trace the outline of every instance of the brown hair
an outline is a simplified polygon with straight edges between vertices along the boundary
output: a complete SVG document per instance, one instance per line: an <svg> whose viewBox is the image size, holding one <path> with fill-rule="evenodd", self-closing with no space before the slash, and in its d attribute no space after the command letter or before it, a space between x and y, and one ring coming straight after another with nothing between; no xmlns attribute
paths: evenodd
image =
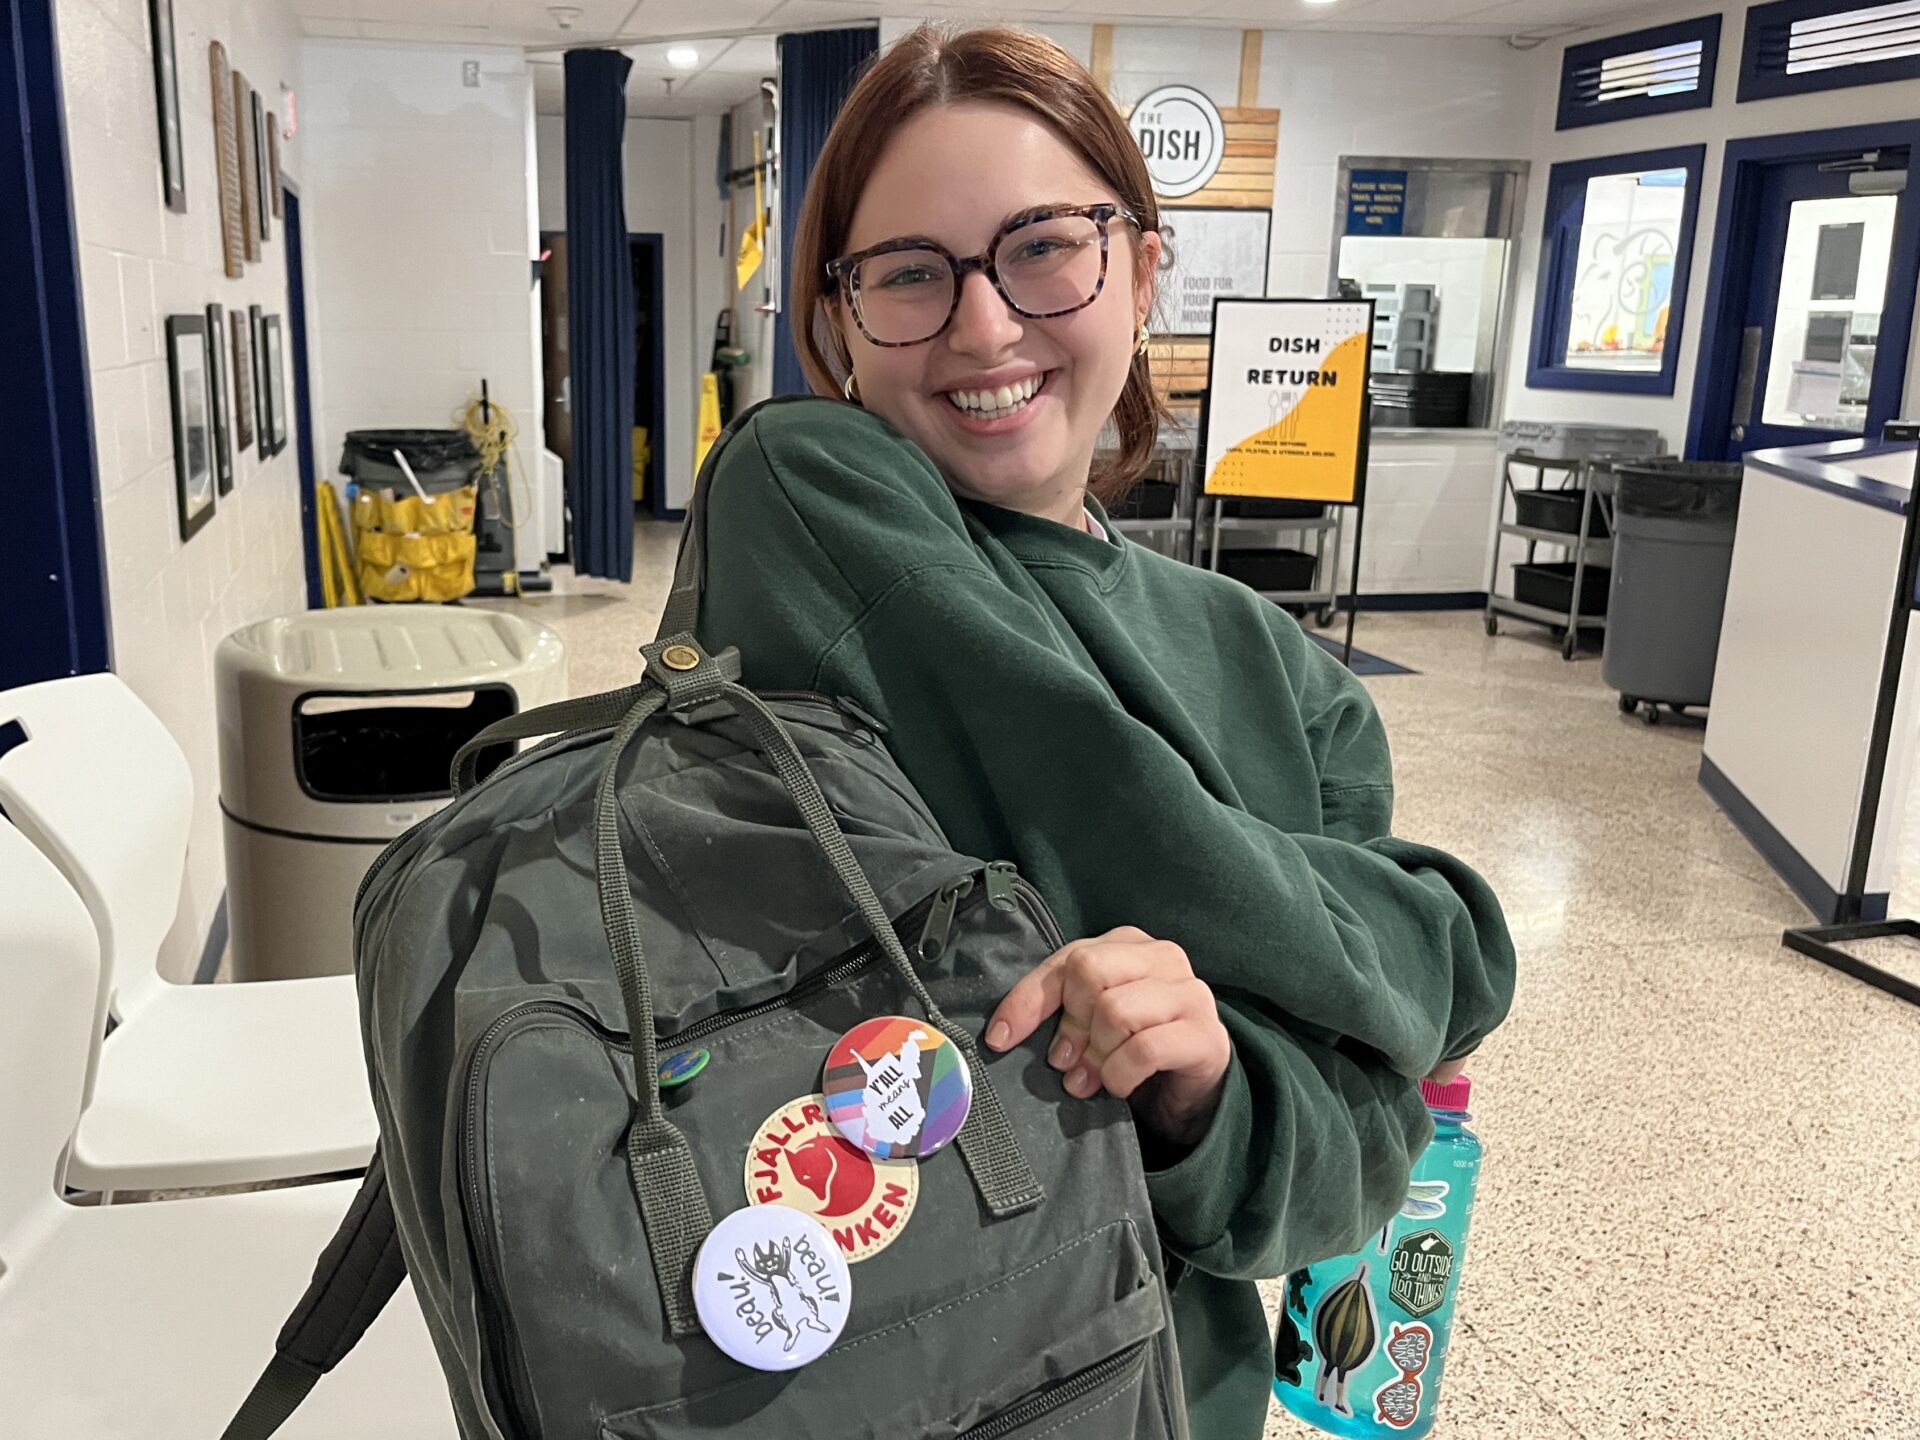
<svg viewBox="0 0 1920 1440"><path fill-rule="evenodd" d="M849 223L886 142L896 130L928 106L965 101L997 102L1022 108L1041 120L1105 182L1146 231L1160 230L1159 213L1144 159L1121 116L1085 67L1049 39L1012 27L950 31L924 23L880 55L862 75L841 109L811 174L793 239L789 317L799 362L816 393L837 395L848 364L821 319L835 294L824 267L845 252ZM1150 461L1161 420L1171 417L1151 384L1148 357L1136 354L1111 418L1118 437L1118 451L1091 476L1095 493L1108 502L1125 494Z"/></svg>

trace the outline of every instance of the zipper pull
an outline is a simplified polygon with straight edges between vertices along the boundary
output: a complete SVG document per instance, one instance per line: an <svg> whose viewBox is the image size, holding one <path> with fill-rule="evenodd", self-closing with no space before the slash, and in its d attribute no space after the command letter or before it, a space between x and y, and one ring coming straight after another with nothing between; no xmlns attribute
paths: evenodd
<svg viewBox="0 0 1920 1440"><path fill-rule="evenodd" d="M973 891L975 881L969 876L951 883L940 891L928 916L917 946L921 960L931 962L937 960L945 951L951 932L959 901Z"/></svg>
<svg viewBox="0 0 1920 1440"><path fill-rule="evenodd" d="M985 886L987 899L992 906L1003 911L1011 912L1019 908L1014 884L1017 878L1017 867L1011 862L1000 861L987 865L985 873Z"/></svg>

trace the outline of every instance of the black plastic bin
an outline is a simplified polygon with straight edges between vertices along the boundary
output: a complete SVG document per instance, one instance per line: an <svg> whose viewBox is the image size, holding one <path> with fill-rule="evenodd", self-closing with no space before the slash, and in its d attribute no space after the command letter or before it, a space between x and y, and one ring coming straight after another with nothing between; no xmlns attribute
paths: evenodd
<svg viewBox="0 0 1920 1440"><path fill-rule="evenodd" d="M1313 587L1316 570L1316 557L1311 554L1288 547L1221 550L1220 571L1257 591L1266 592L1305 592Z"/></svg>
<svg viewBox="0 0 1920 1440"><path fill-rule="evenodd" d="M1518 563L1513 566L1515 597L1520 603L1566 613L1571 609L1575 563L1568 561L1545 563ZM1579 611L1580 616L1601 616L1607 614L1610 573L1609 568L1589 564L1582 575Z"/></svg>
<svg viewBox="0 0 1920 1440"><path fill-rule="evenodd" d="M1171 518L1175 514L1179 490L1178 485L1152 481L1142 481L1121 501L1110 508L1109 515L1116 520L1157 519Z"/></svg>
<svg viewBox="0 0 1920 1440"><path fill-rule="evenodd" d="M1320 517L1325 507L1320 502L1299 500L1250 498L1236 498L1223 501L1223 514L1229 518L1270 519L1315 519Z"/></svg>
<svg viewBox="0 0 1920 1440"><path fill-rule="evenodd" d="M1621 708L1629 713L1645 702L1650 722L1661 704L1676 710L1710 703L1737 523L1742 471L1740 464L1658 459L1615 465L1607 482L1614 490L1616 526L1607 635L1603 657L1603 679L1621 695Z"/></svg>
<svg viewBox="0 0 1920 1440"><path fill-rule="evenodd" d="M1551 490L1517 490L1515 494L1515 520L1520 525L1572 535L1578 534L1585 491L1581 489ZM1592 509L1589 520L1589 539L1607 538L1610 533L1605 514L1597 502Z"/></svg>
<svg viewBox="0 0 1920 1440"><path fill-rule="evenodd" d="M395 490L399 495L411 494L411 487L392 452L401 451L422 487L429 495L477 483L481 465L480 457L468 433L457 430L395 429L350 431L346 435L339 467L342 474L364 487Z"/></svg>

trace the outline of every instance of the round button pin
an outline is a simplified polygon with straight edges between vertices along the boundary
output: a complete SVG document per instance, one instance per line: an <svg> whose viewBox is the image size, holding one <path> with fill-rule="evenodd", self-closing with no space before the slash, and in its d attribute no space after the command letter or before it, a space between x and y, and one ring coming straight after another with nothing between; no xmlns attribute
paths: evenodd
<svg viewBox="0 0 1920 1440"><path fill-rule="evenodd" d="M745 1187L750 1204L784 1205L811 1215L826 1226L845 1258L855 1264L881 1252L901 1234L918 1203L919 1171L915 1161L876 1159L847 1141L827 1120L824 1096L815 1094L797 1097L773 1113L757 1130L745 1162Z"/></svg>
<svg viewBox="0 0 1920 1440"><path fill-rule="evenodd" d="M885 1016L867 1020L845 1034L828 1052L823 1083L828 1119L847 1140L879 1159L925 1159L950 1143L962 1127L971 1105L972 1081L969 1068L952 1043L929 1022L901 1016Z"/></svg>
<svg viewBox="0 0 1920 1440"><path fill-rule="evenodd" d="M680 1052L670 1055L660 1062L657 1069L658 1082L661 1089L671 1089L689 1082L704 1070L711 1060L711 1052L704 1047Z"/></svg>
<svg viewBox="0 0 1920 1440"><path fill-rule="evenodd" d="M818 1220L784 1205L763 1205L736 1210L714 1225L695 1260L693 1288L697 1314L707 1335L729 1357L754 1369L787 1372L809 1364L828 1351L843 1331L851 1304L850 1271L831 1235Z"/></svg>

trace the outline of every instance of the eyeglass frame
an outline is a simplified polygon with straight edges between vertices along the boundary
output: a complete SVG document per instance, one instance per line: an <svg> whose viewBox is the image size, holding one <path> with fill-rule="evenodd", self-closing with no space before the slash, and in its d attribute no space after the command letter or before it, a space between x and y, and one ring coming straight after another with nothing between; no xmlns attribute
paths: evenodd
<svg viewBox="0 0 1920 1440"><path fill-rule="evenodd" d="M1109 223L1117 217L1145 233L1141 220L1124 206L1110 201L1090 205L1041 207L1012 217L993 235L986 250L964 260L928 237L902 236L828 262L824 270L849 308L862 335L875 347L904 348L936 340L951 324L963 294L966 279L976 271L985 274L1009 309L1024 318L1039 320L1058 318L1086 308L1101 296L1107 276L1110 241ZM1030 312L1014 302L1000 276L993 256L1002 242L1021 229L1050 220L1077 216L1095 220L1100 241L1100 274L1092 294L1074 307L1042 313ZM855 273L861 263L885 254L924 250L945 259L954 275L953 293L948 313L939 326L927 336L911 341L887 341L878 339L866 328L859 303Z"/></svg>

